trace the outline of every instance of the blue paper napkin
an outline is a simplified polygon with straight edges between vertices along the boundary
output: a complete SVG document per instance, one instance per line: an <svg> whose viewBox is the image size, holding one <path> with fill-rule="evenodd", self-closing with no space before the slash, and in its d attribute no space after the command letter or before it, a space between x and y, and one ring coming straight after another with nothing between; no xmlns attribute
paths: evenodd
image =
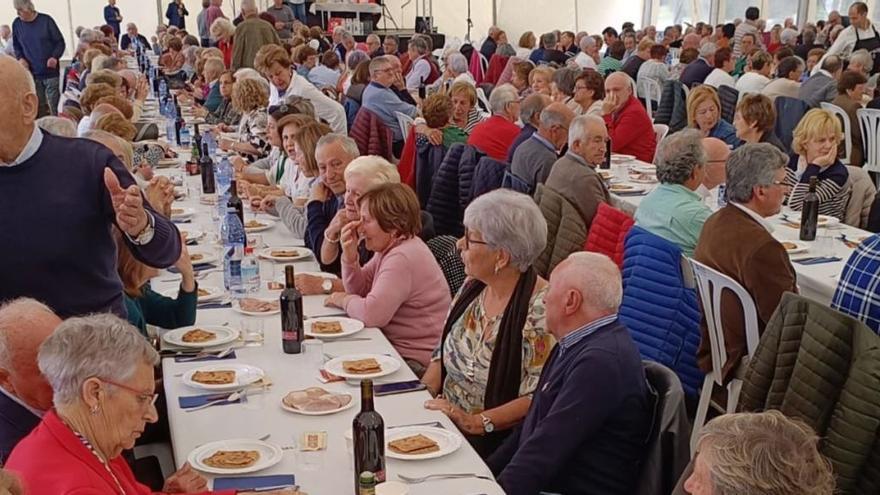
<svg viewBox="0 0 880 495"><path fill-rule="evenodd" d="M249 476L247 477L231 477L215 478L213 482L213 490L236 489L256 489L276 486L295 485L295 476L291 474L289 475Z"/></svg>
<svg viewBox="0 0 880 495"><path fill-rule="evenodd" d="M179 224L192 223L192 219L176 219L171 221L174 222L172 223Z"/></svg>
<svg viewBox="0 0 880 495"><path fill-rule="evenodd" d="M184 355L175 357L175 362L181 362L181 360L185 360L182 362L192 362L211 361L231 359L236 359L236 354L234 350L231 353L221 358L213 356L207 356L197 359L192 359L192 356L188 356Z"/></svg>
<svg viewBox="0 0 880 495"><path fill-rule="evenodd" d="M794 261L797 263L804 265L812 265L828 263L842 261L842 259L838 257L813 257L815 258L810 258Z"/></svg>
<svg viewBox="0 0 880 495"><path fill-rule="evenodd" d="M180 396L178 399L179 405L182 409L186 409L201 406L207 403L223 399L229 396L233 392L223 392L221 393L216 393L192 396ZM239 403L241 399L218 404L218 406Z"/></svg>
<svg viewBox="0 0 880 495"><path fill-rule="evenodd" d="M193 266L194 272L199 272L205 270L218 268L216 264L210 263L202 263L200 264L194 264ZM167 267L167 271L171 273L180 273L179 269L175 266Z"/></svg>
<svg viewBox="0 0 880 495"><path fill-rule="evenodd" d="M208 302L210 303L199 304L196 309L214 309L231 308L232 306L231 302L223 303L212 303Z"/></svg>

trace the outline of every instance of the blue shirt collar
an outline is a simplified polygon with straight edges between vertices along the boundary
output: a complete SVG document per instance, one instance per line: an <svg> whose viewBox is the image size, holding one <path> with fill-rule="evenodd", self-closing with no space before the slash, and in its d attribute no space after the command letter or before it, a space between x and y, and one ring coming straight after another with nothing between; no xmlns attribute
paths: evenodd
<svg viewBox="0 0 880 495"><path fill-rule="evenodd" d="M608 325L617 320L619 314L615 313L610 315L591 321L578 329L566 335L558 343L560 357L569 349L585 338L594 333L603 327Z"/></svg>
<svg viewBox="0 0 880 495"><path fill-rule="evenodd" d="M556 147L550 142L542 136L537 131L532 134L531 138L536 140L555 153L557 153Z"/></svg>

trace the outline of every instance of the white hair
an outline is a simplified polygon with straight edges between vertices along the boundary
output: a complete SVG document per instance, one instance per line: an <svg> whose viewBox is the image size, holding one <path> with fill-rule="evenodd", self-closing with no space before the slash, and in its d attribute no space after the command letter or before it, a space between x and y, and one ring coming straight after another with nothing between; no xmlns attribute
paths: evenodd
<svg viewBox="0 0 880 495"><path fill-rule="evenodd" d="M603 254L592 252L580 251L569 255L562 270L566 281L576 290L581 293L585 305L601 311L617 311L620 305L622 297L622 282L619 268L609 257Z"/></svg>
<svg viewBox="0 0 880 495"><path fill-rule="evenodd" d="M579 47L582 51L586 51L594 47L596 43L595 39L591 36L586 35L582 37L579 43Z"/></svg>
<svg viewBox="0 0 880 495"><path fill-rule="evenodd" d="M109 56L101 54L94 57L91 64L90 68L91 72L95 72L104 68L105 63L111 58Z"/></svg>
<svg viewBox="0 0 880 495"><path fill-rule="evenodd" d="M36 120L36 124L41 130L46 131L54 135L64 137L76 137L77 130L74 122L67 118L54 116L46 116Z"/></svg>
<svg viewBox="0 0 880 495"><path fill-rule="evenodd" d="M490 248L506 251L510 256L512 265L524 273L544 250L547 242L547 225L543 215L534 201L530 196L507 189L497 189L473 199L464 212L463 224L466 228L480 233Z"/></svg>
<svg viewBox="0 0 880 495"><path fill-rule="evenodd" d="M82 384L91 377L103 377L123 382L131 378L138 366L145 363L151 366L158 364L159 355L131 324L111 314L97 314L84 317L71 318L63 322L41 346L38 357L39 369L52 387L54 394L54 403L56 407L72 404L79 400Z"/></svg>
<svg viewBox="0 0 880 495"><path fill-rule="evenodd" d="M335 143L339 143L345 152L352 160L360 156L360 152L356 142L350 137L346 135L335 133L331 133L323 136L318 140L315 146L315 150Z"/></svg>
<svg viewBox="0 0 880 495"><path fill-rule="evenodd" d="M446 61L447 65L451 70L454 74L459 75L468 72L468 62L466 57L462 54L458 52L453 52L447 57Z"/></svg>
<svg viewBox="0 0 880 495"><path fill-rule="evenodd" d="M54 315L51 309L42 303L34 299L23 297L4 302L0 307L0 369L9 369L12 363L13 351L10 346L8 335L12 328L19 327L33 327L35 318L39 313L49 314Z"/></svg>
<svg viewBox="0 0 880 495"><path fill-rule="evenodd" d="M13 6L15 10L26 10L31 12L35 12L36 10L32 1L30 0L13 0Z"/></svg>
<svg viewBox="0 0 880 495"><path fill-rule="evenodd" d="M250 68L241 68L234 73L234 78L236 82L246 79L251 79L259 81L263 83L269 93L271 92L269 81L258 72L254 69Z"/></svg>
<svg viewBox="0 0 880 495"><path fill-rule="evenodd" d="M400 176L396 166L379 156L369 155L356 158L349 163L345 169L344 174L346 181L356 176L366 179L368 183L367 190L372 189L380 185L390 183L400 183Z"/></svg>
<svg viewBox="0 0 880 495"><path fill-rule="evenodd" d="M792 45L796 41L798 34L797 30L790 28L786 28L781 32L780 36L780 40L782 44L787 45Z"/></svg>
<svg viewBox="0 0 880 495"><path fill-rule="evenodd" d="M505 112L508 105L513 102L518 100L519 98L518 92L514 86L510 84L503 84L492 91L489 97L489 104L492 114L501 114Z"/></svg>
<svg viewBox="0 0 880 495"><path fill-rule="evenodd" d="M863 67L866 72L870 73L873 68L873 60L871 54L865 49L859 49L853 51L850 56L849 60L850 64L857 63Z"/></svg>
<svg viewBox="0 0 880 495"><path fill-rule="evenodd" d="M703 58L707 60L711 60L714 56L714 55L717 50L717 45L711 42L707 42L702 45L699 50L699 55Z"/></svg>
<svg viewBox="0 0 880 495"><path fill-rule="evenodd" d="M576 141L585 139L588 135L588 130L591 124L604 127L604 120L594 115L582 115L574 118L569 126L568 141L569 148L573 148Z"/></svg>

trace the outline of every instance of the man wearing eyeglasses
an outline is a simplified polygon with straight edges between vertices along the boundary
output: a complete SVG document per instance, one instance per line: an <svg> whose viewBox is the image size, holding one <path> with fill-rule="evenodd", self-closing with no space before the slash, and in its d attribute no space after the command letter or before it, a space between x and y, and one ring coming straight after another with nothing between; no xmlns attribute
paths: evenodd
<svg viewBox="0 0 880 495"><path fill-rule="evenodd" d="M540 113L538 130L528 139L523 142L514 152L510 171L529 184L530 188L534 190L538 183L544 183L549 175L553 165L558 158L558 154L567 143L569 126L576 115L565 103L557 102L549 105Z"/></svg>
<svg viewBox="0 0 880 495"><path fill-rule="evenodd" d="M725 179L725 164L731 152L730 147L718 138L702 138L702 146L706 156L705 174L702 182L696 191L703 199L703 201L708 207L713 209L722 207L726 202L722 189Z"/></svg>
<svg viewBox="0 0 880 495"><path fill-rule="evenodd" d="M400 113L413 118L417 116L418 110L415 106L401 100L391 88L395 81L397 76L396 66L392 61L390 56L383 56L372 59L369 66L371 81L364 91L362 97L363 107L376 115L391 132L395 150L401 150L405 137L399 124L396 114Z"/></svg>
<svg viewBox="0 0 880 495"><path fill-rule="evenodd" d="M4 463L15 445L36 427L45 411L52 408L53 391L37 367L37 355L41 344L61 322L60 318L45 305L29 298L20 298L8 302L0 307L0 464Z"/></svg>
<svg viewBox="0 0 880 495"><path fill-rule="evenodd" d="M789 189L785 182L788 157L771 144L759 143L742 145L730 155L726 165L726 189L728 204L716 212L705 222L693 256L695 260L734 279L750 294L756 306L758 321L758 333L762 333L785 291L797 292L796 276L784 246L772 236L773 227L764 219L779 213ZM731 379L747 352L743 312L735 298L723 297L721 303L722 325L728 361L724 363L722 373L725 384ZM697 355L699 367L705 372L711 371L712 365L708 331L704 321L702 325L702 336Z"/></svg>

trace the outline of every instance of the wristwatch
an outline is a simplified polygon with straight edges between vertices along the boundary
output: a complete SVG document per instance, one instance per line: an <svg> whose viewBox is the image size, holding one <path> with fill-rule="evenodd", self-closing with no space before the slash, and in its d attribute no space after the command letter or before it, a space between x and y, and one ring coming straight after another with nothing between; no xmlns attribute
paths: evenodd
<svg viewBox="0 0 880 495"><path fill-rule="evenodd" d="M488 434L494 431L495 427L490 418L484 414L480 413L480 417L482 421L484 432Z"/></svg>
<svg viewBox="0 0 880 495"><path fill-rule="evenodd" d="M324 294L329 295L332 291L333 285L332 280L328 279L325 278L322 283L321 285L322 289L324 292Z"/></svg>
<svg viewBox="0 0 880 495"><path fill-rule="evenodd" d="M148 220L147 224L143 230L135 237L133 238L129 236L129 238L134 244L139 245L144 245L149 243L153 239L155 231L154 229L155 219L152 214L146 211Z"/></svg>

